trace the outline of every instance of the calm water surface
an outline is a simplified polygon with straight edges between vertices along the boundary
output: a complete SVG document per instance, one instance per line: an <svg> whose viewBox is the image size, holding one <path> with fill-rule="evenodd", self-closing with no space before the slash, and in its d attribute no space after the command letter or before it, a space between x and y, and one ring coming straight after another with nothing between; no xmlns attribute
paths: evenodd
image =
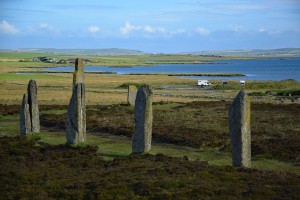
<svg viewBox="0 0 300 200"><path fill-rule="evenodd" d="M282 59L260 60L240 60L220 61L216 61L211 64L169 64L150 66L138 66L125 68L121 68L102 66L86 66L85 69L87 71L95 71L116 72L117 74L152 73L236 73L245 74L245 77L215 77L211 76L207 77L187 76L187 78L208 79L236 80L244 79L245 80L275 80L294 79L300 82L300 58L299 57L295 58ZM62 70L74 70L74 67L64 67L48 68L45 70L53 70L57 71Z"/></svg>

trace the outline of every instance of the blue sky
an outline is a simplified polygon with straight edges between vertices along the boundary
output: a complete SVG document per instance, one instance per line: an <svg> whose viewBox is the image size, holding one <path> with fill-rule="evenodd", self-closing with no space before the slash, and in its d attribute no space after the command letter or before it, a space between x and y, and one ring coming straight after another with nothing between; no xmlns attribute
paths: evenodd
<svg viewBox="0 0 300 200"><path fill-rule="evenodd" d="M166 53L189 52L207 50L248 49L265 49L295 47L300 48L300 0L294 0L100 0L53 0L49 1L33 0L0 0L0 48L121 48L132 49L150 52L162 52Z"/></svg>

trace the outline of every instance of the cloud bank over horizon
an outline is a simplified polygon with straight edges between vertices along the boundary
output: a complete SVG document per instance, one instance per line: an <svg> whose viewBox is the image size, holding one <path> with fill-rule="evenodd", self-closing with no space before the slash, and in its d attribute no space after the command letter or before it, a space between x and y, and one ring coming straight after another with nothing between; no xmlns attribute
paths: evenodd
<svg viewBox="0 0 300 200"><path fill-rule="evenodd" d="M67 0L62 2L57 0L49 2L37 2L33 0L15 1L2 0L0 4L0 36L1 48L120 48L135 49L150 52L183 52L224 49L265 49L291 47L300 47L300 2L295 0L268 0L240 1L228 0L224 1L216 0L166 0L161 3L157 0L137 2L129 0L120 2L112 1L100 1L88 0L84 2Z"/></svg>

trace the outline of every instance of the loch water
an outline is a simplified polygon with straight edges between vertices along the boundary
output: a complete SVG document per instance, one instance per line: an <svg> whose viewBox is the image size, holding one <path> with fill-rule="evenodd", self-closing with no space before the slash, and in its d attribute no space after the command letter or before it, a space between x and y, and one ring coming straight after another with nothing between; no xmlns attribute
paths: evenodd
<svg viewBox="0 0 300 200"><path fill-rule="evenodd" d="M213 80L211 79L224 80L279 80L292 79L300 81L300 57L295 57L293 58L278 58L254 60L221 60L215 61L211 63L201 64L166 64L150 66L119 67L97 66L85 66L85 71L93 71L110 72L114 72L118 74L128 74L151 73L221 73L235 73L247 75L240 77L200 76L181 76L178 78L187 78L206 79ZM48 68L44 69L49 71L53 70L58 71L62 70L63 71L74 70L74 67L68 66L70 67L64 67Z"/></svg>

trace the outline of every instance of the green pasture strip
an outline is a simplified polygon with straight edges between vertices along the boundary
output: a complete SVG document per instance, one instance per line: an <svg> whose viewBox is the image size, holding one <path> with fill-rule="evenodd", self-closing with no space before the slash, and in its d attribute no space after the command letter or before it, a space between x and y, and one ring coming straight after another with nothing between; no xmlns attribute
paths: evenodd
<svg viewBox="0 0 300 200"><path fill-rule="evenodd" d="M37 70L41 69L45 67L54 67L58 65L51 63L33 62L22 62L14 61L10 61L8 62L0 62L0 71L1 73L1 68L6 67L10 67L12 72L15 71L16 68L20 70L17 71L21 71L22 69L29 68L32 70Z"/></svg>
<svg viewBox="0 0 300 200"><path fill-rule="evenodd" d="M0 80L7 80L11 81L16 80L29 80L33 79L37 80L42 79L47 79L51 80L56 79L67 79L64 77L52 75L40 74L25 74L7 73L0 73Z"/></svg>
<svg viewBox="0 0 300 200"><path fill-rule="evenodd" d="M290 79L286 80L278 81L254 81L252 80L246 81L246 84L242 86L240 85L238 80L236 81L225 81L229 83L225 85L221 85L221 81L212 80L212 86L209 90L241 90L239 89L248 90L276 90L295 89L300 89L300 82Z"/></svg>
<svg viewBox="0 0 300 200"><path fill-rule="evenodd" d="M188 156L190 160L199 160L208 161L209 164L214 165L231 165L231 156L229 152L219 152L218 149L199 149L167 144L156 143L154 142L152 146L151 154L156 154L161 153L169 156L178 157ZM106 160L110 160L116 157L121 156L128 156L131 152L131 139L124 136L116 136L106 135L102 136L87 134L87 140L86 144L90 145L94 145L98 146L98 154ZM294 166L290 163L281 162L276 160L272 160L263 158L253 158L252 164L253 168L269 170L273 170L290 172L300 174L300 170L298 166ZM42 129L42 131L38 136L42 139L39 141L54 145L65 144L66 140L65 132L51 132ZM19 132L18 120L16 119L14 120L4 120L0 121L0 136L17 136Z"/></svg>
<svg viewBox="0 0 300 200"><path fill-rule="evenodd" d="M49 53L38 53L22 52L0 52L0 58L10 58L10 59L12 58L21 59L37 57L54 57L54 55Z"/></svg>

